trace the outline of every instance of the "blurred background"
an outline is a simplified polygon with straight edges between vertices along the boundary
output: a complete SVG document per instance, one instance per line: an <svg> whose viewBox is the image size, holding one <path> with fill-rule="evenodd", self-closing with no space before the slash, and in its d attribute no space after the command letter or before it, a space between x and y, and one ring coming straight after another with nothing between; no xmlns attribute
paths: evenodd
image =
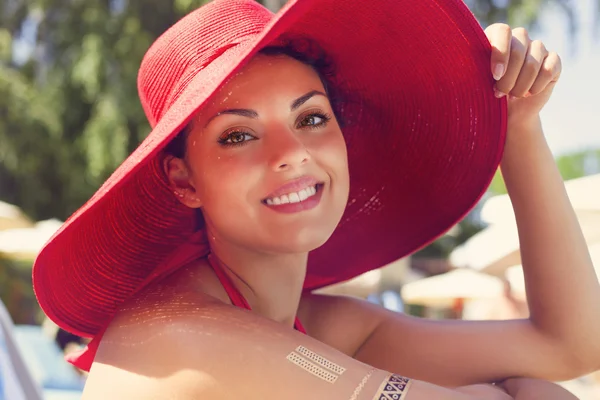
<svg viewBox="0 0 600 400"><path fill-rule="evenodd" d="M141 58L153 40L186 13L206 2L199 0L0 0L0 297L16 326L17 344L47 398L71 398L55 391L65 389L76 397L81 385L76 371L61 372L61 358L54 355L82 344L80 338L70 337L46 321L36 304L31 285L31 264L37 252L64 220L90 197L117 166L150 131L137 97L136 77ZM360 296L394 310L435 318L496 319L528 316L512 210L501 177L497 175L482 202L460 223L439 240L410 257L347 283L323 291ZM524 26L563 57L564 71L559 85L542 115L545 131L588 240L596 266L600 265L600 105L600 0L464 0L484 27L495 22L507 22L513 26ZM593 375L565 384L583 399L600 398ZM262 0L263 4L274 11L281 7L283 0ZM47 349L34 352L28 349Z"/></svg>

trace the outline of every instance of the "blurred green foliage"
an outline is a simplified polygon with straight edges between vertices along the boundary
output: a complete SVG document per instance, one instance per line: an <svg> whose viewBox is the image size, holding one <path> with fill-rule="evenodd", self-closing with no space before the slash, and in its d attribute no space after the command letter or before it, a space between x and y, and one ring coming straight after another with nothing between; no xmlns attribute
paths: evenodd
<svg viewBox="0 0 600 400"><path fill-rule="evenodd" d="M64 219L87 200L116 167L145 137L149 129L137 97L136 79L138 67L145 52L153 40L183 15L203 4L203 0L152 1L102 0L0 0L0 198L21 207L36 220L54 217Z"/></svg>
<svg viewBox="0 0 600 400"><path fill-rule="evenodd" d="M558 7L566 15L569 26L569 34L574 35L578 29L578 22L576 16L576 0L463 0L479 20L485 24L496 22L507 22L512 26L523 26L532 29L537 28L541 10L551 5Z"/></svg>

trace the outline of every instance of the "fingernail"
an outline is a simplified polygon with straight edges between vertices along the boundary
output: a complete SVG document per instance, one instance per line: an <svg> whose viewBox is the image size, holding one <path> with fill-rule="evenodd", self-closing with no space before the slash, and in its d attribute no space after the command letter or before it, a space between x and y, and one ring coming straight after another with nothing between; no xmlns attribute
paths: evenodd
<svg viewBox="0 0 600 400"><path fill-rule="evenodd" d="M500 98L501 98L506 95L506 94L496 89L495 90L495 97Z"/></svg>
<svg viewBox="0 0 600 400"><path fill-rule="evenodd" d="M503 77L505 69L503 64L497 64L494 69L493 71L493 75L495 80L499 80Z"/></svg>

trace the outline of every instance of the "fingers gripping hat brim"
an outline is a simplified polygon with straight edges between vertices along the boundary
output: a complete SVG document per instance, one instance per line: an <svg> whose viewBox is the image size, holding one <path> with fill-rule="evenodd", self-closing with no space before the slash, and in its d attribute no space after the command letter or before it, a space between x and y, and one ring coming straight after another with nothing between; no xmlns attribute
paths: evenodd
<svg viewBox="0 0 600 400"><path fill-rule="evenodd" d="M350 199L341 223L325 245L311 253L305 287L306 291L345 280L403 257L437 238L465 215L484 193L500 161L506 129L506 101L495 99L490 64L490 46L476 20L460 0L379 0L367 5L339 0L293 0L275 16L251 1L218 0L208 5L212 21L197 21L194 13L172 28L170 35L189 33L194 23L218 27L211 35L239 28L219 24L225 14L243 11L246 23L229 45L216 50L207 64L187 75L185 81L172 93L155 122L152 132L85 205L72 216L42 250L35 263L33 277L37 298L45 313L61 327L81 335L94 335L114 314L118 307L137 290L153 268L189 237L195 229L193 211L178 203L165 181L158 154L232 75L261 48L284 36L305 38L320 44L335 68L333 84L345 100L340 110L348 149L351 181ZM155 106L142 98L146 110ZM186 40L209 40L190 35ZM169 65L162 65L165 74L169 74Z"/></svg>

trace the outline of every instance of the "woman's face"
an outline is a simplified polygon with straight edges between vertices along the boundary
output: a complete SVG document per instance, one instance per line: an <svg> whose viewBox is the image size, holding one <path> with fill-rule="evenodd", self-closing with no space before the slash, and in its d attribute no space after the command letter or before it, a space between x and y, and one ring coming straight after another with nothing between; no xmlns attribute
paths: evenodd
<svg viewBox="0 0 600 400"><path fill-rule="evenodd" d="M188 137L185 167L187 176L186 200L189 206L191 192L196 200L192 206L201 207L210 234L233 245L256 251L272 253L297 253L310 251L322 245L330 236L339 222L346 206L349 190L348 166L345 142L319 76L311 67L289 57L258 55L226 84L194 120Z"/></svg>

